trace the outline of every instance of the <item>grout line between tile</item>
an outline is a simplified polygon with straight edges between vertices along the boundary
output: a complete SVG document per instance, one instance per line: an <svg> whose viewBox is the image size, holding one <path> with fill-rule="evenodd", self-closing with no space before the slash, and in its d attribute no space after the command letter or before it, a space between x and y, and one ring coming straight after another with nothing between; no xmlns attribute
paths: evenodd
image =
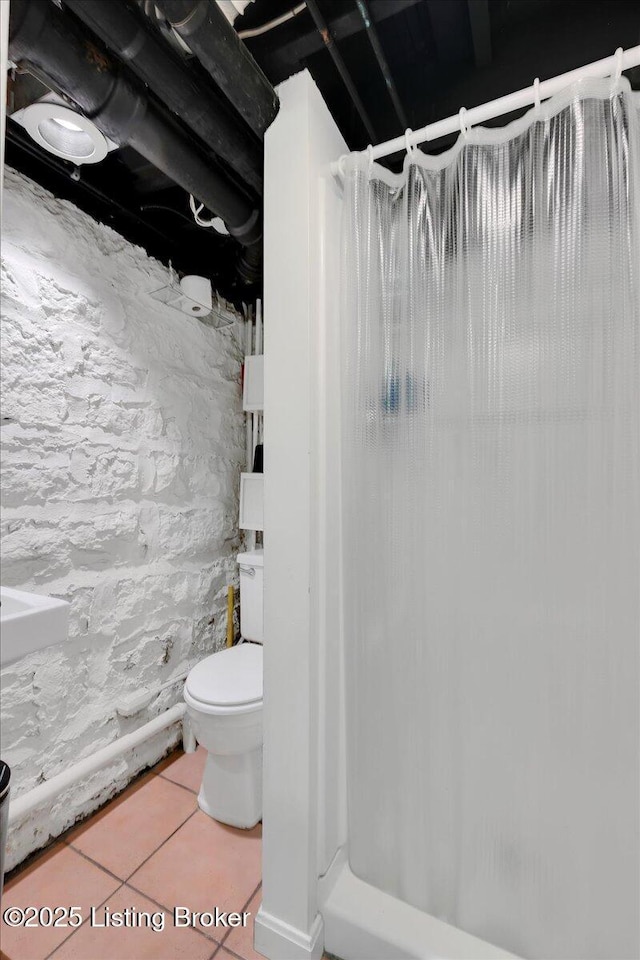
<svg viewBox="0 0 640 960"><path fill-rule="evenodd" d="M131 876L141 867L176 833L197 811L197 809L189 814L155 849L139 864L135 868L127 877L123 878L114 873L98 861L94 859L76 847L71 843L66 844L68 847L88 861L121 883L126 883Z"/></svg>
<svg viewBox="0 0 640 960"><path fill-rule="evenodd" d="M105 866L74 846L70 840L59 836L57 840L87 861L118 882L118 886L96 906L96 910L103 905L124 887L128 888L144 897L164 911L170 912L172 908L166 906L129 882L136 872L154 856L198 811L197 807L123 880ZM209 934L195 926L193 929L216 947L208 960L213 960L223 950L223 946L233 930L228 930L220 941L216 940ZM81 926L74 929L46 956L45 960L51 960L57 950L85 925L86 919ZM253 899L261 888L262 882L260 881L247 899L240 912L246 910ZM166 777L162 773L154 774L177 786L181 787L192 795L197 795L195 791ZM238 960L246 960L228 947L224 947L228 952ZM153 769L145 772L153 774Z"/></svg>
<svg viewBox="0 0 640 960"><path fill-rule="evenodd" d="M173 908L163 904L129 882L125 882L123 885L142 896L157 906L165 912L171 913ZM208 940L216 945L216 953L221 944L221 942L217 940L203 930L197 927L190 927Z"/></svg>
<svg viewBox="0 0 640 960"><path fill-rule="evenodd" d="M261 888L262 884L261 879L260 881L247 900L240 912L245 911L252 900ZM222 947L224 945L227 939L233 931L231 928L226 933L220 943Z"/></svg>
<svg viewBox="0 0 640 960"><path fill-rule="evenodd" d="M68 846L72 846L71 840L66 839L81 825L86 825L95 817L106 810L110 805L120 800L127 791L134 787L146 777L150 775L156 775L154 771L154 767L147 767L139 772L120 790L106 800L101 804L86 817L81 817L74 823L63 831L53 842L61 842ZM154 766L158 765L165 758L161 758Z"/></svg>
<svg viewBox="0 0 640 960"><path fill-rule="evenodd" d="M59 948L84 927L87 920L84 918L82 924L78 927L72 930L70 934L61 941L45 958L45 960L49 960ZM98 904L94 906L97 910L119 891L125 884L121 881L119 886Z"/></svg>
<svg viewBox="0 0 640 960"><path fill-rule="evenodd" d="M172 780L161 772L162 773L154 774L159 777L160 777L166 781L185 790L191 794L197 796L198 792L197 790L193 790L185 785Z"/></svg>
<svg viewBox="0 0 640 960"><path fill-rule="evenodd" d="M165 843L170 839L197 813L199 808L196 808L157 846L141 863L137 865L135 869L125 878L125 882L128 882L130 878L160 850Z"/></svg>
<svg viewBox="0 0 640 960"><path fill-rule="evenodd" d="M94 817L105 810L113 803L122 797L124 793L145 777L149 775L162 776L162 773L155 773L155 767L162 763L168 757L163 757L155 764L140 771L119 791L108 799L86 817L80 819L63 831L63 833L54 839L53 843L60 842L68 846L72 846L72 842L66 838L81 824L87 824ZM183 785L175 783L176 787Z"/></svg>
<svg viewBox="0 0 640 960"><path fill-rule="evenodd" d="M118 881L121 885L124 884L125 880L117 875L100 863L82 851L78 849L70 843L66 845L75 853L79 855L86 860L114 879Z"/></svg>
<svg viewBox="0 0 640 960"><path fill-rule="evenodd" d="M222 947L222 945L220 949L224 949L229 955L237 960L246 960L246 958L239 954L229 947ZM267 958L264 959L267 960Z"/></svg>
<svg viewBox="0 0 640 960"><path fill-rule="evenodd" d="M169 782L184 789L193 794L198 792L165 777L160 773L155 773L154 767L163 762L166 757L159 760L153 767L142 770L119 792L107 800L100 806L86 817L78 820L42 848L33 852L11 872L10 883L22 873L32 866L49 850L57 843L70 847L76 852L80 853L69 838L80 824L88 824L91 819L103 811L110 805L121 797L126 790L135 785L138 780L142 780L146 775L151 774L162 777ZM98 863L85 855L86 859L110 873L111 872ZM7 888L7 876L5 876L5 888Z"/></svg>

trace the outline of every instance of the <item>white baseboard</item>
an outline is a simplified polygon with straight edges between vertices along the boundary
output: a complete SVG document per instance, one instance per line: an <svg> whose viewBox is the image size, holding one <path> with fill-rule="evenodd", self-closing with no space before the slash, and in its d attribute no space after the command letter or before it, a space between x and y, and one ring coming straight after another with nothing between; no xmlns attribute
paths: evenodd
<svg viewBox="0 0 640 960"><path fill-rule="evenodd" d="M255 949L271 960L321 960L324 946L322 917L317 913L309 932L294 927L265 911L261 905L255 920Z"/></svg>

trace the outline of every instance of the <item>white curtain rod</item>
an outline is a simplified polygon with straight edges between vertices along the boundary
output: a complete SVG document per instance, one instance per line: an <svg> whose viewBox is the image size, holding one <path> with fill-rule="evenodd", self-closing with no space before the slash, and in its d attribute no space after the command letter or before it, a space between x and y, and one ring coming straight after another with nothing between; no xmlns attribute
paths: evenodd
<svg viewBox="0 0 640 960"><path fill-rule="evenodd" d="M640 44L623 51L621 47L611 56L541 82L537 78L531 86L468 110L462 108L459 113L446 119L435 122L415 131L407 130L405 134L394 139L368 148L363 152L368 154L372 161L461 130L468 129L472 126L547 99L573 83L586 78L604 78L611 75L618 76L625 70L640 65ZM342 175L341 159L331 164L333 175Z"/></svg>

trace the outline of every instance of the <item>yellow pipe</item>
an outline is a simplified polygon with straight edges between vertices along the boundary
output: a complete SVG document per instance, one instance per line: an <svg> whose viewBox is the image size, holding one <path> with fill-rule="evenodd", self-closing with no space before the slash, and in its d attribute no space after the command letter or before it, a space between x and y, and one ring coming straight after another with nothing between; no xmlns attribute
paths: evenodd
<svg viewBox="0 0 640 960"><path fill-rule="evenodd" d="M227 648L232 647L234 643L234 625L233 621L234 607L234 586L228 586L227 609L227 635L226 644Z"/></svg>

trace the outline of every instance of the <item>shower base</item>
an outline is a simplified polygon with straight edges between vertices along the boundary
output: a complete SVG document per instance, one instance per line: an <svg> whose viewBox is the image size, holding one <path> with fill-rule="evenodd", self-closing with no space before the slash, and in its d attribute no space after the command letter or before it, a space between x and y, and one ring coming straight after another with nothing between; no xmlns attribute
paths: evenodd
<svg viewBox="0 0 640 960"><path fill-rule="evenodd" d="M351 870L345 854L342 849L336 856L328 872L319 881L320 912L323 918L325 950L345 960L470 960L517 960L516 956L462 931L387 894L359 879Z"/></svg>

